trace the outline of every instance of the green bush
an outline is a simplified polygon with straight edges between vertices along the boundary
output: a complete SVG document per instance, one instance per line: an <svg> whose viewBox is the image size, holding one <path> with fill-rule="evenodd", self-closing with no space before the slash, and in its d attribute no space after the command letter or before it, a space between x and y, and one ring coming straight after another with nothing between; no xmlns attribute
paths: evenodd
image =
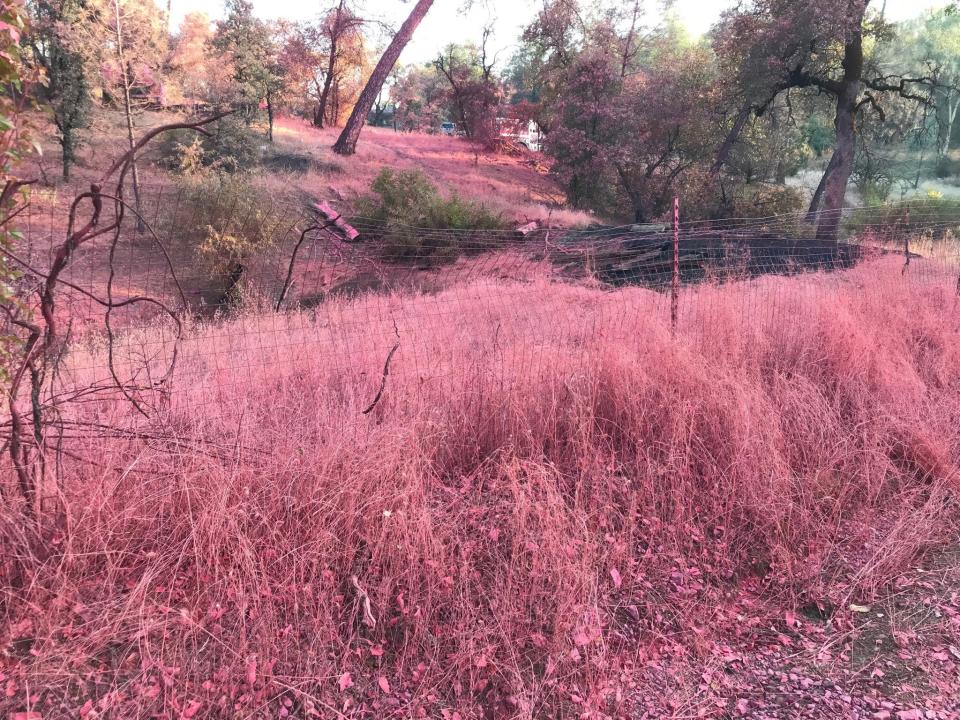
<svg viewBox="0 0 960 720"><path fill-rule="evenodd" d="M938 158L935 165L934 173L936 178L940 179L944 179L960 175L960 162L947 155Z"/></svg>
<svg viewBox="0 0 960 720"><path fill-rule="evenodd" d="M678 193L681 199L681 216L684 221L709 220L722 220L731 218L748 219L770 219L770 230L793 233L800 231L801 212L805 209L807 201L802 190L784 185L763 183L738 183L727 181L721 186L712 177L700 177L696 183L689 182L678 188Z"/></svg>
<svg viewBox="0 0 960 720"><path fill-rule="evenodd" d="M941 239L949 234L956 235L960 234L960 200L946 198L940 193L932 191L925 195L879 206L862 208L854 211L844 224L845 230L853 235L869 232L883 235L894 229L912 234L926 234L935 239Z"/></svg>
<svg viewBox="0 0 960 720"><path fill-rule="evenodd" d="M805 141L818 158L822 156L825 151L835 146L836 137L835 130L832 124L817 116L812 116L804 122L801 129Z"/></svg>
<svg viewBox="0 0 960 720"><path fill-rule="evenodd" d="M384 255L396 259L430 256L455 256L462 250L484 250L489 244L489 234L471 231L487 231L505 229L507 225L501 216L491 211L482 204L466 200L455 194L445 198L420 170L400 171L383 168L370 187L373 194L362 198L357 205L358 223L370 223L374 229L367 234L377 235L384 244ZM458 231L449 233L431 232L441 230Z"/></svg>
<svg viewBox="0 0 960 720"><path fill-rule="evenodd" d="M251 128L239 119L231 115L221 119L210 127L210 136L202 136L192 131L184 130L169 133L161 148L164 164L175 172L184 175L195 175L206 170L229 173L243 172L258 164L261 139Z"/></svg>
<svg viewBox="0 0 960 720"><path fill-rule="evenodd" d="M276 240L269 234L269 228L276 224L270 217L260 191L251 183L248 175L220 173L207 171L180 179L181 196L177 232L182 241L188 242L197 261L197 268L204 277L218 287L227 295L232 294L243 273L243 268L254 256L271 247ZM181 218L189 218L189 225L179 224Z"/></svg>
<svg viewBox="0 0 960 720"><path fill-rule="evenodd" d="M783 185L755 184L743 186L739 191L734 199L734 216L740 218L764 218L774 216L792 216L797 215L803 210L806 203L804 193L798 189Z"/></svg>

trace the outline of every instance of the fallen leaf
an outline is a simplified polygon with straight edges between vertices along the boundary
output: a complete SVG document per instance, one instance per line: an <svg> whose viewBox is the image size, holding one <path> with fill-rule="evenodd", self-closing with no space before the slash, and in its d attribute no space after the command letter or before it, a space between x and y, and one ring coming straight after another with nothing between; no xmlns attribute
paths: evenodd
<svg viewBox="0 0 960 720"><path fill-rule="evenodd" d="M342 692L349 688L353 686L352 678L350 672L345 672L339 677L338 684L340 691Z"/></svg>
<svg viewBox="0 0 960 720"><path fill-rule="evenodd" d="M853 612L862 613L866 613L870 611L870 607L862 605L854 604L850 604L849 609Z"/></svg>
<svg viewBox="0 0 960 720"><path fill-rule="evenodd" d="M583 646L587 645L591 643L591 638L586 631L581 629L574 635L573 640L577 646Z"/></svg>
<svg viewBox="0 0 960 720"><path fill-rule="evenodd" d="M191 700L186 706L183 711L182 716L185 718L191 718L195 716L203 704L198 700Z"/></svg>
<svg viewBox="0 0 960 720"><path fill-rule="evenodd" d="M25 618L19 622L15 623L10 627L10 631L14 639L17 639L29 636L33 629L33 622L31 618Z"/></svg>
<svg viewBox="0 0 960 720"><path fill-rule="evenodd" d="M792 628L798 626L796 618L792 611L786 611L784 614L784 619L788 627Z"/></svg>
<svg viewBox="0 0 960 720"><path fill-rule="evenodd" d="M247 660L246 677L247 683L252 686L256 683L257 677L257 655L251 655Z"/></svg>
<svg viewBox="0 0 960 720"><path fill-rule="evenodd" d="M382 691L387 694L391 694L391 690L389 682L385 676L380 676L378 679L378 684Z"/></svg>
<svg viewBox="0 0 960 720"><path fill-rule="evenodd" d="M924 716L924 711L920 709L912 709L910 710L898 711L897 716L898 720L922 720Z"/></svg>
<svg viewBox="0 0 960 720"><path fill-rule="evenodd" d="M613 583L616 588L620 588L622 583L622 579L619 571L615 568L611 568L610 573Z"/></svg>
<svg viewBox="0 0 960 720"><path fill-rule="evenodd" d="M43 720L41 713L30 711L25 712L17 712L13 713L9 716L9 720Z"/></svg>
<svg viewBox="0 0 960 720"><path fill-rule="evenodd" d="M370 648L370 652L371 656L376 657L381 657L384 653L383 647L378 645Z"/></svg>

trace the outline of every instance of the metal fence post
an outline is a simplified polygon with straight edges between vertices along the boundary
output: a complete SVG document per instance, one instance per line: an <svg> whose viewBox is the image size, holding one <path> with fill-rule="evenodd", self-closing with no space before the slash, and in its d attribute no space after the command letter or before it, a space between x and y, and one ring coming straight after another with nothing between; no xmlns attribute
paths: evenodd
<svg viewBox="0 0 960 720"><path fill-rule="evenodd" d="M671 292L671 333L675 337L678 315L679 287L680 283L679 260L679 198L674 196L673 205L673 258Z"/></svg>
<svg viewBox="0 0 960 720"><path fill-rule="evenodd" d="M901 273L905 275L910 263L910 247L909 243L910 229L910 209L908 205L905 212L905 222L903 242L904 262Z"/></svg>

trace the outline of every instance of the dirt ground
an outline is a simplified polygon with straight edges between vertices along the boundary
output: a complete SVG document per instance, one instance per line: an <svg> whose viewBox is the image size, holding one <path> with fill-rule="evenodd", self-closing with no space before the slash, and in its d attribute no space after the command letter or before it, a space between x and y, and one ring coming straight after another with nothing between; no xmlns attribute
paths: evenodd
<svg viewBox="0 0 960 720"><path fill-rule="evenodd" d="M712 614L702 618L703 633L670 638L668 630L663 643L624 670L637 689L636 718L699 717L826 720L836 718L888 720L952 719L960 717L960 545L919 561L888 587L869 599L848 598L843 606L815 600L791 612L760 605L745 584L738 595L725 598L698 580L697 568L678 568L673 592L677 608L694 607L709 599L717 602Z"/></svg>

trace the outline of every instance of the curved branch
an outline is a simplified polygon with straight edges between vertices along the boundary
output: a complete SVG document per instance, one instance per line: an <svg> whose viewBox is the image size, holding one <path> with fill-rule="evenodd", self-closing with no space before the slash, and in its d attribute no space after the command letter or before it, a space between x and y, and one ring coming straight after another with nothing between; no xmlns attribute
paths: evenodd
<svg viewBox="0 0 960 720"><path fill-rule="evenodd" d="M136 218L150 234L154 242L160 250L163 255L181 300L183 308L186 309L187 305L186 297L176 273L172 260L166 248L159 237L139 211L124 200L119 196L114 196L105 194L101 194L102 197L113 200L123 204L126 210L133 214Z"/></svg>
<svg viewBox="0 0 960 720"><path fill-rule="evenodd" d="M210 133L204 128L205 125L232 114L233 110L221 112L206 118L193 122L170 123L153 129L148 132L129 150L112 164L101 177L100 184L102 184L119 169L130 162L137 153L141 149L155 137L163 132L181 129L194 130L209 137Z"/></svg>
<svg viewBox="0 0 960 720"><path fill-rule="evenodd" d="M866 105L871 105L878 114L882 123L886 121L886 114L873 94L868 91L865 93L865 97L859 101L855 107L855 110L858 111Z"/></svg>
<svg viewBox="0 0 960 720"><path fill-rule="evenodd" d="M280 311L282 304L290 285L296 259L301 246L309 233L320 228L314 224L310 224L302 233L292 252L286 276L283 285L279 294L275 309L276 313ZM329 226L329 225L323 227L325 228Z"/></svg>
<svg viewBox="0 0 960 720"><path fill-rule="evenodd" d="M867 88L879 92L894 92L904 99L913 100L924 105L931 105L933 101L929 94L923 95L910 91L908 85L919 85L930 90L948 87L940 83L933 77L919 77L915 78L891 75L863 80L864 84ZM896 82L891 82L892 78Z"/></svg>

